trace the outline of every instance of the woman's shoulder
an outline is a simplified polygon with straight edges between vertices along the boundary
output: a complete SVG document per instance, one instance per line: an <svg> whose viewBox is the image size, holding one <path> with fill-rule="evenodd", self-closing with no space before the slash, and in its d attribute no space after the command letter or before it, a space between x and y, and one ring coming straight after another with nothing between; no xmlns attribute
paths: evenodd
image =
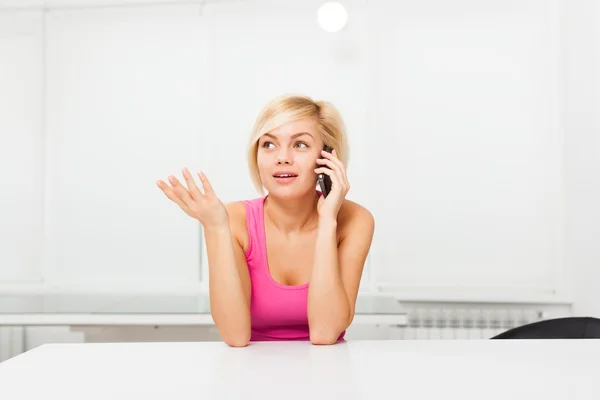
<svg viewBox="0 0 600 400"><path fill-rule="evenodd" d="M238 218L241 216L245 216L246 211L245 210L245 203L243 200L233 201L224 204L230 216L231 217Z"/></svg>
<svg viewBox="0 0 600 400"><path fill-rule="evenodd" d="M234 222L238 224L242 223L245 224L247 216L246 215L249 208L252 214L256 214L262 206L263 197L257 197L257 198L238 200L225 203L225 207L229 214L230 218L230 222Z"/></svg>
<svg viewBox="0 0 600 400"><path fill-rule="evenodd" d="M338 225L341 230L345 231L348 229L353 229L358 226L368 225L369 226L374 225L374 218L371 212L364 206L356 202L346 199L345 199L340 208L338 215Z"/></svg>
<svg viewBox="0 0 600 400"><path fill-rule="evenodd" d="M231 233L238 241L241 247L246 251L248 247L249 240L248 233L246 226L246 205L244 200L239 200L225 203L225 207L229 215L229 222Z"/></svg>

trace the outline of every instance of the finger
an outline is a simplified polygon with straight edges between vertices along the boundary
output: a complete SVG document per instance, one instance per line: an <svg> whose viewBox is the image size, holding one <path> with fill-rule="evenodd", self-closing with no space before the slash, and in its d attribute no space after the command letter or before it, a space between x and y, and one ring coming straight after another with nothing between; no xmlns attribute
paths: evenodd
<svg viewBox="0 0 600 400"><path fill-rule="evenodd" d="M337 154L334 149L332 152L333 153L330 153L324 150L322 150L322 154L324 157L325 158L330 160L338 165L343 168L343 164L339 158L338 159Z"/></svg>
<svg viewBox="0 0 600 400"><path fill-rule="evenodd" d="M188 188L193 199L197 199L201 198L203 194L202 193L196 184L191 174L187 168L183 168L182 172Z"/></svg>
<svg viewBox="0 0 600 400"><path fill-rule="evenodd" d="M160 180L156 182L158 186L166 196L167 198L175 203L181 207L186 213L190 212L190 210L180 197L176 194L172 188L166 183Z"/></svg>
<svg viewBox="0 0 600 400"><path fill-rule="evenodd" d="M214 191L210 182L206 176L201 170L198 174L205 194L206 195L214 196L215 195Z"/></svg>
<svg viewBox="0 0 600 400"><path fill-rule="evenodd" d="M334 150L333 148L332 153L325 152L325 156L329 156L328 159L335 163L339 166L341 173L341 181L344 182L349 188L349 183L348 181L345 167L342 161L338 158L337 153L335 149Z"/></svg>
<svg viewBox="0 0 600 400"><path fill-rule="evenodd" d="M332 161L333 160L320 158L316 160L318 164L320 164L324 166L328 166L329 168L334 169L339 168L339 165L338 165Z"/></svg>
<svg viewBox="0 0 600 400"><path fill-rule="evenodd" d="M193 203L193 199L192 199L190 194L187 189L183 186L175 176L171 175L170 177L169 175L169 181L172 187L172 189L181 199L188 207Z"/></svg>
<svg viewBox="0 0 600 400"><path fill-rule="evenodd" d="M332 181L338 181L338 177L336 173L331 169L327 167L318 167L320 168L315 168L314 171L318 174L323 173L327 175L332 178Z"/></svg>
<svg viewBox="0 0 600 400"><path fill-rule="evenodd" d="M332 160L330 159L317 159L317 163L318 163L322 165L326 165L330 168L329 169L333 170L337 177L340 185L340 187L345 188L347 184L347 179L345 178L345 174L343 169L343 165L339 165Z"/></svg>
<svg viewBox="0 0 600 400"><path fill-rule="evenodd" d="M344 176L345 172L345 168L342 162L336 156L335 150L333 150L333 154L325 151L321 152L323 153L324 159L328 160L336 165L341 172L341 174L340 178L343 183L345 180ZM330 165L331 168L331 164L327 164Z"/></svg>

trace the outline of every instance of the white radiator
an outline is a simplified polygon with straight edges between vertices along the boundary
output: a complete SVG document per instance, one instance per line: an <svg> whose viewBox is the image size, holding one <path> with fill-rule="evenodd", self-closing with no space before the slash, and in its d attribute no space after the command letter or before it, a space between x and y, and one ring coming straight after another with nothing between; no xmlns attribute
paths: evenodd
<svg viewBox="0 0 600 400"><path fill-rule="evenodd" d="M417 308L409 312L407 326L399 327L400 331L396 336L406 340L467 339L488 339L509 329L544 319L544 311L530 308L521 309L475 308Z"/></svg>

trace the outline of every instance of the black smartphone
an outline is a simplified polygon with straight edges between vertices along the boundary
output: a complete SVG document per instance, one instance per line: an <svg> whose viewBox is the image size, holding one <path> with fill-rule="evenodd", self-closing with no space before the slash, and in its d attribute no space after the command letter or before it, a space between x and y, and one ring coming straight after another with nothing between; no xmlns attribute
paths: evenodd
<svg viewBox="0 0 600 400"><path fill-rule="evenodd" d="M318 176L318 181L321 191L322 192L324 197L328 197L327 196L331 190L332 184L331 177L330 179L329 175L323 173L319 173ZM331 154L332 150L329 146L325 145L324 147L324 151L330 152ZM318 164L319 167L323 167L329 168L325 166L323 166L325 165Z"/></svg>

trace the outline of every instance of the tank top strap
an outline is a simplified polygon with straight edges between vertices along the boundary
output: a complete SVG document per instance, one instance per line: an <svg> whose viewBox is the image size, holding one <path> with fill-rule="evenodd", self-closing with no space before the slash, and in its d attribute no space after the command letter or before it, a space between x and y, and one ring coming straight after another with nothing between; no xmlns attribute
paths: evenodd
<svg viewBox="0 0 600 400"><path fill-rule="evenodd" d="M264 232L264 220L263 209L265 196L249 200L243 200L246 212L246 223L249 239L248 248L246 252L246 258L249 263L249 268L251 265L255 268L264 268L264 257L263 253L265 233Z"/></svg>

